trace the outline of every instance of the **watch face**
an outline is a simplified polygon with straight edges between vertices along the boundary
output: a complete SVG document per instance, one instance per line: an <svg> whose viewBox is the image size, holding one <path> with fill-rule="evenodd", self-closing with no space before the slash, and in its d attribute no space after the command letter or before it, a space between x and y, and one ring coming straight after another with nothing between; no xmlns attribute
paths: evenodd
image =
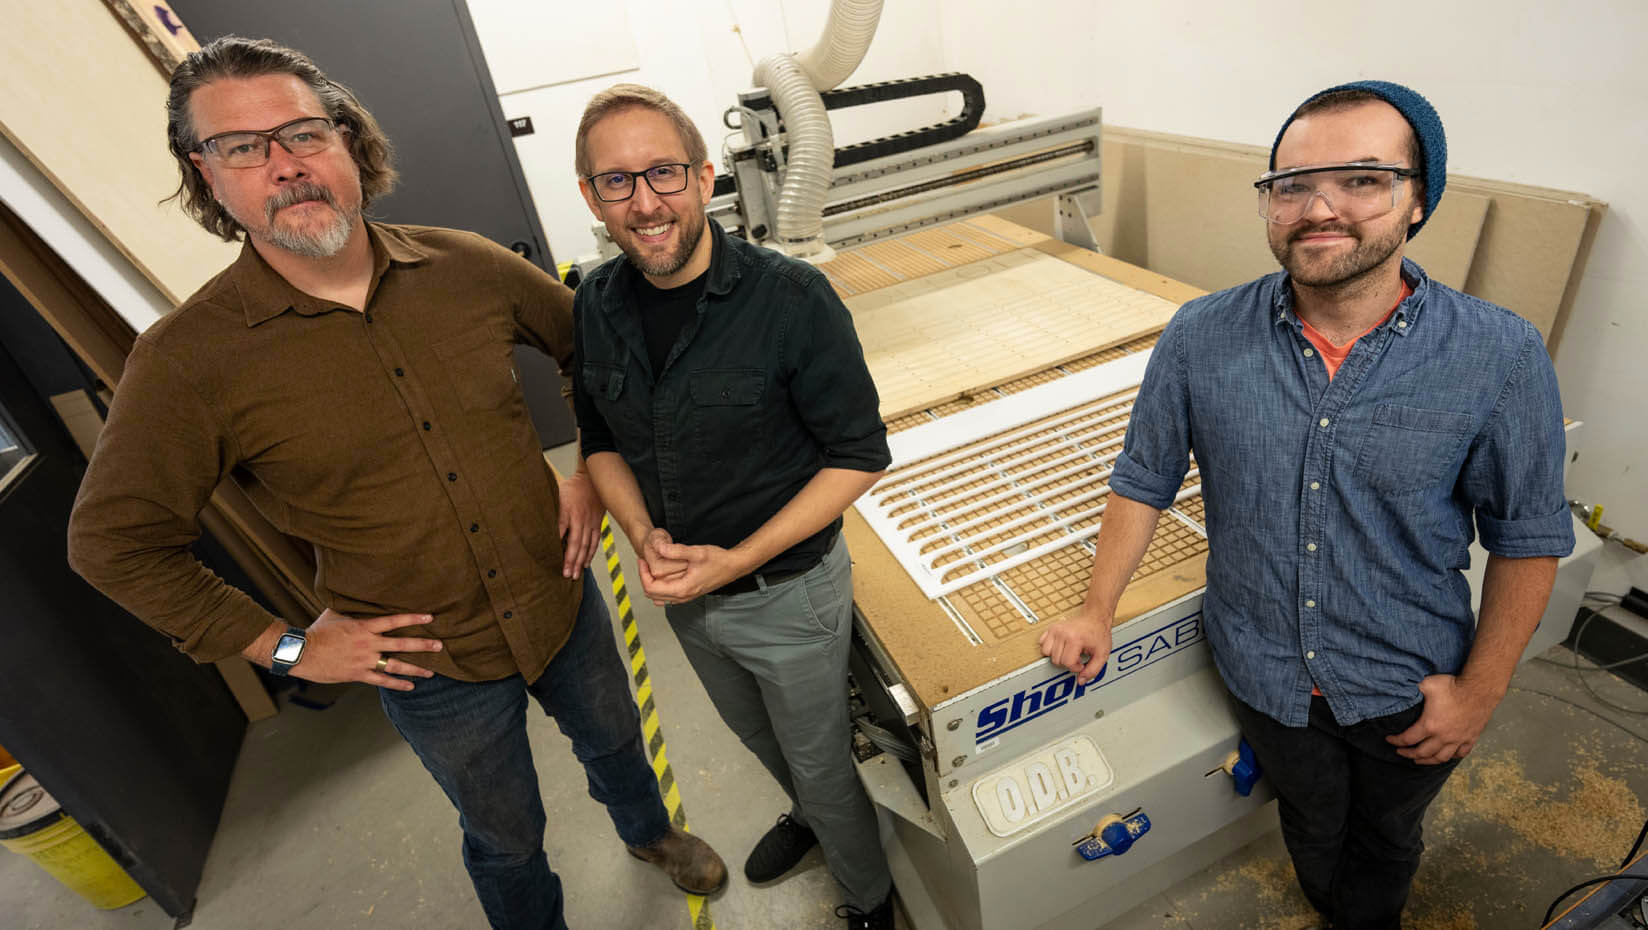
<svg viewBox="0 0 1648 930"><path fill-rule="evenodd" d="M273 660L285 664L292 664L297 662L303 650L305 638L288 633L283 635L278 641L273 653Z"/></svg>

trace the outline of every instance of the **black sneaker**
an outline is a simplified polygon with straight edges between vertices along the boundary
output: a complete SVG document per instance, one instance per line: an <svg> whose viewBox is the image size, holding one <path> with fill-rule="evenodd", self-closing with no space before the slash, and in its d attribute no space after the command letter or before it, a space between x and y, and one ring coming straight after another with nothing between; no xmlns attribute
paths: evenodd
<svg viewBox="0 0 1648 930"><path fill-rule="evenodd" d="M891 893L880 905L867 913L851 905L840 905L835 910L835 915L846 920L846 930L894 930L893 901Z"/></svg>
<svg viewBox="0 0 1648 930"><path fill-rule="evenodd" d="M779 817L777 823L758 841L745 863L746 878L753 883L765 883L779 878L795 866L810 848L817 844L817 838L810 828L793 820L787 813Z"/></svg>

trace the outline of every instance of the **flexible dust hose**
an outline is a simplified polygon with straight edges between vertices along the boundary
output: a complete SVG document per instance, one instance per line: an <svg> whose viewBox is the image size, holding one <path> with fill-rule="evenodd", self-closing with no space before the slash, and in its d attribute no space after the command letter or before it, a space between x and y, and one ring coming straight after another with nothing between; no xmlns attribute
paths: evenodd
<svg viewBox="0 0 1648 930"><path fill-rule="evenodd" d="M820 238L822 231L822 210L833 175L834 149L833 130L820 95L790 53L763 58L755 73L756 84L767 88L785 123L788 142L786 175L777 199L776 236L782 243L793 245Z"/></svg>
<svg viewBox="0 0 1648 930"><path fill-rule="evenodd" d="M876 31L883 4L882 0L833 0L823 35L815 46L799 56L798 63L818 92L833 89L849 77L861 62Z"/></svg>
<svg viewBox="0 0 1648 930"><path fill-rule="evenodd" d="M833 0L823 36L814 47L799 57L786 53L767 57L758 64L754 77L756 85L767 88L785 125L788 143L786 174L778 199L775 232L781 244L809 251L803 244L814 240L822 250L822 212L833 175L834 153L833 131L819 91L834 88L858 67L876 30L883 0Z"/></svg>

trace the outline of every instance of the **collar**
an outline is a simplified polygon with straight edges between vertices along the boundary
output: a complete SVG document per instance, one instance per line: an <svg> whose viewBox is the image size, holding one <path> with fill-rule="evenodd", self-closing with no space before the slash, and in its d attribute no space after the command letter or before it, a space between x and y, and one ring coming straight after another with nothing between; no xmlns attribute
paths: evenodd
<svg viewBox="0 0 1648 930"><path fill-rule="evenodd" d="M1380 329L1391 329L1403 338L1410 334L1416 326L1423 309L1431 285L1428 276L1420 266L1410 258L1403 257L1400 274L1413 292L1398 304ZM1284 271L1271 276L1274 289L1271 298L1274 324L1291 324L1295 330L1300 330L1302 323L1294 309L1293 295L1289 275Z"/></svg>
<svg viewBox="0 0 1648 930"><path fill-rule="evenodd" d="M248 240L243 245L242 252L230 269L230 278L238 293L249 329L290 310L304 316L315 316L338 309L334 302L324 301L300 290L287 281L267 263ZM373 277L374 286L391 264L416 265L429 257L401 228L368 222L366 228L373 256Z"/></svg>

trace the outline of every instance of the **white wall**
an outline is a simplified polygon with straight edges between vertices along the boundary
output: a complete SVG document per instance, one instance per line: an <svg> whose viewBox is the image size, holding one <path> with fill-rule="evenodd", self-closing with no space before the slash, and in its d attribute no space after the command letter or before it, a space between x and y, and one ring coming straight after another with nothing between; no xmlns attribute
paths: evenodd
<svg viewBox="0 0 1648 930"><path fill-rule="evenodd" d="M1555 360L1568 414L1586 422L1581 455L1570 472L1569 495L1606 506L1604 520L1628 535L1648 541L1648 418L1641 403L1648 394L1648 188L1642 162L1648 155L1648 6L1636 0L1582 0L1564 5L1536 2L1391 2L1372 6L1301 3L1035 0L1021 16L1005 16L995 0L951 0L942 4L943 64L980 78L990 102L987 120L1101 105L1108 124L1268 146L1289 110L1316 90L1348 80L1382 78L1409 84L1432 100L1447 127L1452 172L1582 192L1609 204ZM1629 582L1648 589L1648 561L1611 544L1594 584L1620 592Z"/></svg>
<svg viewBox="0 0 1648 930"><path fill-rule="evenodd" d="M770 54L809 49L820 36L829 7L828 0L729 0L694 4L683 0L619 0L631 31L638 67L501 96L505 117L532 116L536 133L515 139L523 168L555 258L565 263L595 248L589 229L592 218L577 190L572 160L576 123L590 95L616 82L638 82L660 89L682 106L703 134L720 171L722 141L728 134L721 117L739 92L750 89L755 63ZM845 82L849 85L942 72L939 36L931 21L932 10L924 1L888 0L876 39L859 70ZM948 95L927 100L843 111L834 123L838 145L928 124L953 116L957 108ZM492 17L527 16L542 0L487 0L470 5L486 54L513 62L518 56L499 39ZM619 42L612 55L620 68L630 60L631 44ZM543 72L553 81L565 72L546 62Z"/></svg>

